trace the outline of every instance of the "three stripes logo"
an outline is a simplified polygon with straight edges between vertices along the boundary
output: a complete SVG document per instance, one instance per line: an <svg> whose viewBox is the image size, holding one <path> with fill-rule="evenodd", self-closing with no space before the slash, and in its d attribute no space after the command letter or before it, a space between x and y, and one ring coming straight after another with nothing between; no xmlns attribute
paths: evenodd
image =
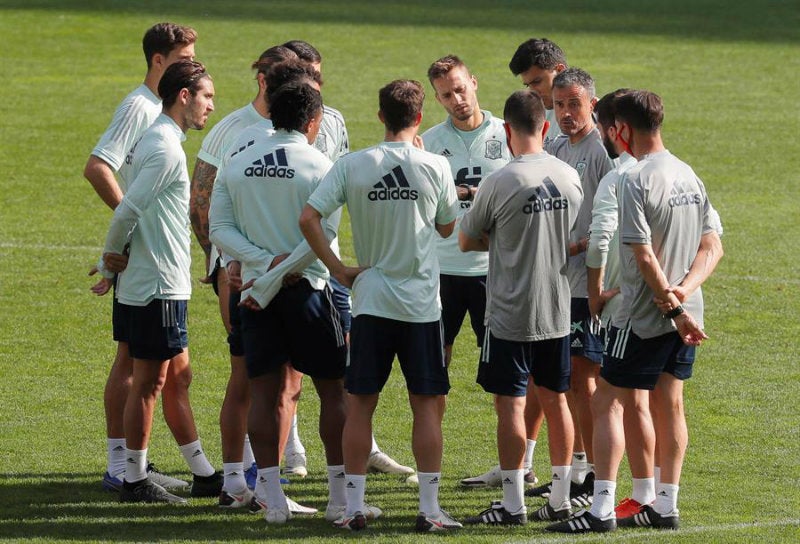
<svg viewBox="0 0 800 544"><path fill-rule="evenodd" d="M383 176L381 181L374 185L374 189L367 194L370 201L409 200L418 200L418 190L410 189L410 185L401 167L397 166L390 172Z"/></svg>
<svg viewBox="0 0 800 544"><path fill-rule="evenodd" d="M530 214L558 210L566 210L568 207L568 200L564 198L550 177L546 177L543 181L543 185L536 187L532 196L528 198L528 203L523 208L523 213Z"/></svg>
<svg viewBox="0 0 800 544"><path fill-rule="evenodd" d="M245 169L244 175L248 177L263 177L284 178L289 179L294 178L295 170L287 167L289 166L285 149L279 148L274 151L253 162L251 166Z"/></svg>
<svg viewBox="0 0 800 544"><path fill-rule="evenodd" d="M670 192L670 197L667 204L672 208L680 206L696 205L700 205L702 201L701 195L697 192L693 192L691 188L682 187L680 182L676 182Z"/></svg>

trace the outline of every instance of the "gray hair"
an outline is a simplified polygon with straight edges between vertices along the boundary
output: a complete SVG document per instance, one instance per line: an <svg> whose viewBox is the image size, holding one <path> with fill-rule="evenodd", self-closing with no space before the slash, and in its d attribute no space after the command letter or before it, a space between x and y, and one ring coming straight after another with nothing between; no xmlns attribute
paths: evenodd
<svg viewBox="0 0 800 544"><path fill-rule="evenodd" d="M553 88L565 88L574 86L578 86L585 89L590 99L595 97L595 87L593 78L585 71L579 68L572 67L566 69L561 72L553 79Z"/></svg>

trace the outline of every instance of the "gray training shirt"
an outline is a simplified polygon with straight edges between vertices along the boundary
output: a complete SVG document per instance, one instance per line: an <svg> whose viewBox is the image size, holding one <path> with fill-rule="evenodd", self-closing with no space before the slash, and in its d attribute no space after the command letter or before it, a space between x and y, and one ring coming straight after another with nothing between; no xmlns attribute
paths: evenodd
<svg viewBox="0 0 800 544"><path fill-rule="evenodd" d="M461 221L461 230L471 238L479 238L483 232L489 232L489 268L487 280L487 305L485 322L494 336L501 339L522 342L536 341L562 337L570 334L570 291L566 270L567 266L570 234L583 198L580 182L575 169L542 151L534 155L522 155L484 179L471 208Z"/></svg>

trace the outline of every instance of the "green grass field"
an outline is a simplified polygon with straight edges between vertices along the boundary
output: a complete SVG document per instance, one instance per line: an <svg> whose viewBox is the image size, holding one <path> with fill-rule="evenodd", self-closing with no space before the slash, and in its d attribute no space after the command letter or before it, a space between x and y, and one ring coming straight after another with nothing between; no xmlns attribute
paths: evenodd
<svg viewBox="0 0 800 544"><path fill-rule="evenodd" d="M145 69L140 46L143 30L162 19L188 24L200 31L197 53L214 77L218 98L211 124L253 98L256 89L248 66L266 47L299 37L315 44L324 56L324 99L345 114L354 150L383 138L377 118L377 88L400 76L424 80L429 63L447 53L459 54L478 77L481 106L499 114L506 97L520 86L506 66L517 45L531 36L547 36L563 47L571 64L586 69L596 78L599 95L622 86L653 89L666 103L665 140L671 151L694 166L725 223L725 257L706 287L708 342L700 349L694 378L686 384L686 401L691 435L680 497L683 530L672 534L622 530L602 541L693 542L795 542L800 540L800 373L797 362L800 277L793 262L800 233L800 116L793 100L800 89L800 4L797 0L738 3L719 0L526 2L430 1L177 2L0 0L0 53L4 78L0 106L0 171L2 187L0 233L0 541L233 541L344 540L321 517L268 528L260 517L219 513L214 500L193 500L188 507L122 506L99 487L106 460L102 392L114 347L110 339L110 300L92 297L87 270L98 257L111 214L81 176L85 160L121 98L141 81ZM457 489L458 479L485 471L496 459L492 402L474 382L478 352L467 326L456 344L445 432L444 480L440 502L458 518L477 513L498 492ZM211 462L221 465L217 419L228 371L227 350L212 291L197 281L190 316L194 412ZM416 492L392 476L369 477L368 499L384 508L386 517L371 524L368 535L389 542L417 542L409 527L416 512ZM376 418L376 435L385 450L410 465L410 416L402 383L395 375L386 388ZM321 446L315 432L317 406L311 392L301 400L301 433L309 451L310 477L286 487L292 498L324 509L326 494ZM598 537L556 538L531 525L517 529L471 528L445 538L458 542L597 541ZM185 464L159 415L149 451L163 471L188 476ZM429 92L424 128L443 120L443 112ZM185 146L191 167L203 135L190 132ZM539 473L549 470L544 435L534 458ZM623 469L618 496L630 492L629 476ZM194 278L203 275L199 248L195 246Z"/></svg>

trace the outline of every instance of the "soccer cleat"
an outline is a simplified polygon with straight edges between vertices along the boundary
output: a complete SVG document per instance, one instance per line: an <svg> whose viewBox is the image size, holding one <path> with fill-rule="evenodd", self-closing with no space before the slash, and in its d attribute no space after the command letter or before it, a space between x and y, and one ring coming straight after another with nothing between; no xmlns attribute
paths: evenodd
<svg viewBox="0 0 800 544"><path fill-rule="evenodd" d="M166 503L177 504L184 504L188 501L181 497L171 494L159 485L147 478L131 488L124 485L120 490L120 502Z"/></svg>
<svg viewBox="0 0 800 544"><path fill-rule="evenodd" d="M110 475L111 473L105 472L103 476L102 482L102 486L105 490L113 492L118 492L121 490L123 483L121 479Z"/></svg>
<svg viewBox="0 0 800 544"><path fill-rule="evenodd" d="M569 507L559 510L555 510L548 502L546 504L534 512L531 517L535 521L557 521L566 519L570 517L572 513L571 508Z"/></svg>
<svg viewBox="0 0 800 544"><path fill-rule="evenodd" d="M534 497L549 498L551 491L552 485L552 481L545 484L525 490L525 496Z"/></svg>
<svg viewBox="0 0 800 544"><path fill-rule="evenodd" d="M460 485L473 488L488 487L500 487L501 483L501 477L500 466L496 465L485 473L475 477L465 478L460 481Z"/></svg>
<svg viewBox="0 0 800 544"><path fill-rule="evenodd" d="M370 454L367 465L368 472L373 473L402 474L410 475L415 473L415 470L411 467L402 465L398 463L387 454L381 451L377 451Z"/></svg>
<svg viewBox="0 0 800 544"><path fill-rule="evenodd" d="M366 526L366 516L360 512L355 512L352 517L344 515L333 523L334 527L355 531L365 530Z"/></svg>
<svg viewBox="0 0 800 544"><path fill-rule="evenodd" d="M463 523L473 525L477 524L500 525L523 525L527 523L527 516L524 506L519 512L512 514L505 509L500 501L493 501L489 508L481 512L477 516L467 517Z"/></svg>
<svg viewBox="0 0 800 544"><path fill-rule="evenodd" d="M289 512L293 515L304 515L308 516L316 514L318 511L316 508L304 506L287 497L285 498ZM253 513L265 512L269 510L266 501L261 499L254 495L250 503L249 509Z"/></svg>
<svg viewBox="0 0 800 544"><path fill-rule="evenodd" d="M414 473L405 478L405 483L411 486L418 486L419 484L419 479L418 474Z"/></svg>
<svg viewBox="0 0 800 544"><path fill-rule="evenodd" d="M615 508L615 513L619 527L624 526L622 522L623 519L631 517L641 512L644 506L632 498L624 498Z"/></svg>
<svg viewBox="0 0 800 544"><path fill-rule="evenodd" d="M217 497L221 494L224 478L221 472L215 472L214 474L205 477L194 474L190 493L192 497Z"/></svg>
<svg viewBox="0 0 800 544"><path fill-rule="evenodd" d="M536 487L537 482L538 484L538 479L533 470L527 470L524 475L524 487L528 489Z"/></svg>
<svg viewBox="0 0 800 544"><path fill-rule="evenodd" d="M415 528L416 532L433 532L450 530L463 528L462 524L455 520L450 514L441 509L436 515L428 515L420 511L415 522Z"/></svg>
<svg viewBox="0 0 800 544"><path fill-rule="evenodd" d="M169 476L163 473L156 468L153 463L148 463L147 468L147 476L152 482L166 489L183 489L188 487L189 483L183 480Z"/></svg>
<svg viewBox="0 0 800 544"><path fill-rule="evenodd" d="M232 509L249 508L254 495L252 491L246 488L242 493L230 493L225 490L221 491L219 496L218 505L221 508Z"/></svg>
<svg viewBox="0 0 800 544"><path fill-rule="evenodd" d="M571 517L565 520L550 525L545 528L549 532L571 533L575 534L579 533L596 532L607 532L615 530L617 527L616 521L613 517L605 520L601 520L593 515L587 510L581 510Z"/></svg>
<svg viewBox="0 0 800 544"><path fill-rule="evenodd" d="M345 516L346 510L346 505L328 505L325 514L325 521L334 522ZM379 508L371 505L365 504L362 512L366 519L371 520L376 519L382 515L382 510Z"/></svg>
<svg viewBox="0 0 800 544"><path fill-rule="evenodd" d="M304 479L308 475L307 466L307 461L305 452L291 452L293 453L286 454L284 460L284 466L281 470L282 474L294 475Z"/></svg>
<svg viewBox="0 0 800 544"><path fill-rule="evenodd" d="M246 482L247 488L254 491L257 481L257 465L254 461L249 468L245 470L244 475Z"/></svg>
<svg viewBox="0 0 800 544"><path fill-rule="evenodd" d="M593 496L595 476L594 472L589 472L581 484L570 483L570 502L572 506L579 508L586 508L590 507L593 501Z"/></svg>
<svg viewBox="0 0 800 544"><path fill-rule="evenodd" d="M677 509L670 513L662 515L658 513L649 505L644 505L639 512L629 517L618 520L619 527L649 527L675 530L679 528L679 512Z"/></svg>

